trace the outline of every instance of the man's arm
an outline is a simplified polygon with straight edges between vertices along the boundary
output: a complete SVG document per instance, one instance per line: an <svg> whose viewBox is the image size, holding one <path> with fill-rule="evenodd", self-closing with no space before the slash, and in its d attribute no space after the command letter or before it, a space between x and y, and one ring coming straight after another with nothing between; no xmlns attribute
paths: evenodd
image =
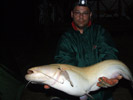
<svg viewBox="0 0 133 100"><path fill-rule="evenodd" d="M76 61L75 57L76 55L73 50L73 45L72 47L73 43L71 41L71 36L70 36L66 34L64 34L60 39L57 46L55 57L54 56L55 63L61 63L65 64L76 65Z"/></svg>

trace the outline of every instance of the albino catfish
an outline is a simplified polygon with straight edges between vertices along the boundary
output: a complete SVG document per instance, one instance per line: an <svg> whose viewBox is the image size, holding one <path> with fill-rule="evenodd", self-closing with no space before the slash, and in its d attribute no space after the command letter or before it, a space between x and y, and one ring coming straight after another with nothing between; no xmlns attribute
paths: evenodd
<svg viewBox="0 0 133 100"><path fill-rule="evenodd" d="M26 80L27 80L34 83L39 83L46 84L54 88L62 91L68 94L81 97L80 100L82 100L82 97L86 97L84 96L87 95L91 97L89 94L91 91L95 91L101 88L97 86L98 80L101 77L106 77L110 79L111 78L115 78L119 75L123 76L123 78L124 78L131 81L133 84L133 78L130 71L126 65L120 61L118 60L106 60L99 63L95 64L91 66L84 67L80 67L64 64L52 64L48 65L38 66L28 69L27 73L29 74L25 75Z"/></svg>

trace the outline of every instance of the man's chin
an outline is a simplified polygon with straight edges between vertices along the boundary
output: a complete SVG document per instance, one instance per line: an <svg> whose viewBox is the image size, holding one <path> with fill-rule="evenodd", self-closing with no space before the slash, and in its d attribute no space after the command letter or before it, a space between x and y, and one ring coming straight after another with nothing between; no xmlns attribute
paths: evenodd
<svg viewBox="0 0 133 100"><path fill-rule="evenodd" d="M80 29L84 29L85 26L76 26Z"/></svg>
<svg viewBox="0 0 133 100"><path fill-rule="evenodd" d="M87 26L87 24L83 23L75 23L76 27L80 29L85 29L83 28Z"/></svg>

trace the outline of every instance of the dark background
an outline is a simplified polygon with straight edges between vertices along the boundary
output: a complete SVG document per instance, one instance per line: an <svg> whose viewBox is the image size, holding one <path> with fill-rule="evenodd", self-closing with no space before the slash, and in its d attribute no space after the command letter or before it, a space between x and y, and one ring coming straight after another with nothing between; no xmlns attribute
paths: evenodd
<svg viewBox="0 0 133 100"><path fill-rule="evenodd" d="M71 20L70 16L71 6L74 1L70 0L15 0L4 0L4 5L1 6L4 8L4 14L1 15L3 16L2 23L4 20L4 31L2 28L2 31L0 35L0 63L4 64L23 80L24 80L24 75L26 74L26 70L30 67L34 66L39 65L49 64L54 62L53 59L57 43L60 36L70 25L72 20ZM132 41L133 35L133 14L132 12L133 8L133 4L129 4L126 10L126 13L129 18L120 15L116 17L110 16L112 17L98 17L98 16L93 19L94 23L100 24L108 30L112 36L117 48L119 51L119 59L123 61L126 65L127 64L131 71L133 72L133 63L132 65L133 57L133 39ZM40 13L40 8L44 9L43 10L43 14L41 16ZM95 15L99 14L99 12L95 14ZM108 12L105 13L109 14ZM40 18L43 17L42 19Z"/></svg>

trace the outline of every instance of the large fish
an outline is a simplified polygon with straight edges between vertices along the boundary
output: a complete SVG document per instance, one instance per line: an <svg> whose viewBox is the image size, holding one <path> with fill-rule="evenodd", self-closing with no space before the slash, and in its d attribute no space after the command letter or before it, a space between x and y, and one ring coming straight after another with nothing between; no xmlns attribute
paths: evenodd
<svg viewBox="0 0 133 100"><path fill-rule="evenodd" d="M95 91L101 88L97 86L98 80L101 77L106 77L110 79L111 78L115 78L119 75L123 76L123 78L124 78L131 81L133 84L133 78L130 71L126 65L120 61L118 60L106 60L99 63L95 64L91 66L85 67L80 67L64 64L53 64L41 66L38 66L28 69L27 73L29 73L25 76L26 80L27 80L34 83L38 83L47 84L52 87L56 89L60 90L68 94L81 97L80 99L86 95L87 95L91 96L88 94L92 91Z"/></svg>

